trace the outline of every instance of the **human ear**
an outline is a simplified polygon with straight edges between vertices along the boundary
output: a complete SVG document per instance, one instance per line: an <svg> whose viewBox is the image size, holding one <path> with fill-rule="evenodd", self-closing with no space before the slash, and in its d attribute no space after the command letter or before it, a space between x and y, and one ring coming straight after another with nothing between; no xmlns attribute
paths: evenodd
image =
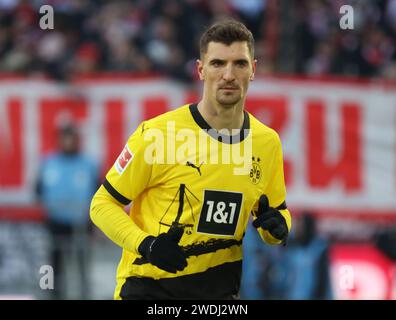
<svg viewBox="0 0 396 320"><path fill-rule="evenodd" d="M196 65L197 71L199 75L200 80L204 80L204 79L203 62L199 59L196 60Z"/></svg>
<svg viewBox="0 0 396 320"><path fill-rule="evenodd" d="M254 79L254 78L257 66L257 61L255 58L253 61L252 70L253 68L252 73L249 79L251 81L255 80Z"/></svg>

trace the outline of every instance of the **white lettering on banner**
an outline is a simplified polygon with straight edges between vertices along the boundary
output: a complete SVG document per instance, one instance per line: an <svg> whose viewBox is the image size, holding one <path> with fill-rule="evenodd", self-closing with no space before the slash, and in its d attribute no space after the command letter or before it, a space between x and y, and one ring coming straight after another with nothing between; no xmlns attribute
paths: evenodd
<svg viewBox="0 0 396 320"><path fill-rule="evenodd" d="M287 100L287 123L279 133L282 138L285 162L290 162L290 168L285 167L289 182L287 189L289 207L313 207L319 209L328 208L346 210L361 210L365 211L392 210L396 203L395 181L396 145L395 123L396 109L395 102L396 94L379 86L316 83L312 80L309 85L303 82L289 80L273 80L259 86L251 86L250 96L254 99L261 96L267 97L266 110L275 110L278 106L274 101L283 95ZM338 147L330 149L327 142L332 139L340 139L337 143L331 142ZM330 126L333 117L338 119L338 126ZM370 180L375 180L376 189L367 185ZM332 112L332 118L329 118L329 108L336 108L337 112ZM268 119L261 118L262 122L271 124L271 117ZM256 106L255 111L260 110L260 106ZM376 112L374 118L369 115Z"/></svg>
<svg viewBox="0 0 396 320"><path fill-rule="evenodd" d="M307 81L272 79L265 80L258 78L251 85L247 101L247 109L261 121L278 131L281 137L283 148L289 207L306 207L349 210L392 210L396 205L396 104L396 91L379 85L315 82L311 80ZM0 205L30 205L33 201L32 188L41 156L53 147L56 141L50 133L57 114L70 109L72 118L84 123L83 147L96 158L102 160L107 171L118 156L113 150L120 150L131 133L131 121L135 127L147 116L154 116L162 111L164 104L174 108L184 104L188 93L183 86L166 80L154 79L142 82L131 80L119 83L90 80L79 84L75 89L84 92L84 99L79 95L73 96L62 87L44 82L14 81L2 81L0 87L1 115L7 115L0 120L2 125L1 138L11 149L0 148L0 167L8 169L0 171ZM162 103L160 109L153 109L152 96ZM185 141L189 136L183 133L174 136L176 141ZM27 117L28 107L30 115L33 108L37 109L37 117ZM187 149L182 149L178 154L175 150L175 159L183 156ZM128 119L127 114L134 114L134 119ZM34 132L23 128L37 128ZM36 167L28 164L35 163Z"/></svg>

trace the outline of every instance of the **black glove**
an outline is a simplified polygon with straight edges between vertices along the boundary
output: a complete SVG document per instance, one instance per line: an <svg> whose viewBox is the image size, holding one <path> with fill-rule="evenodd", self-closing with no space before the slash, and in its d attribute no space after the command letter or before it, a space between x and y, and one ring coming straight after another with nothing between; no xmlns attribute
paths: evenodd
<svg viewBox="0 0 396 320"><path fill-rule="evenodd" d="M265 230L266 230L275 238L282 241L285 245L288 235L288 228L285 220L281 213L277 209L270 207L268 199L266 195L262 195L259 200L259 205L257 214L257 218L253 222L253 226L256 228L260 227Z"/></svg>
<svg viewBox="0 0 396 320"><path fill-rule="evenodd" d="M147 261L161 269L171 273L175 273L178 271L182 271L187 265L187 260L185 255L178 243L179 242L184 230L180 228L173 229L172 227L168 233L161 233L158 237L150 236L146 237L139 246L138 251Z"/></svg>

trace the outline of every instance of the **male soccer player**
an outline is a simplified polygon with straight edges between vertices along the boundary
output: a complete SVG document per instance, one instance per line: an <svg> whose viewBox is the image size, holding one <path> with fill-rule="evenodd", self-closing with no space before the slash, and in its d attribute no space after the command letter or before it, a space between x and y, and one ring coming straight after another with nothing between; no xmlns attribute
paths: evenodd
<svg viewBox="0 0 396 320"><path fill-rule="evenodd" d="M244 109L249 82L253 80L256 64L254 57L254 40L250 31L241 23L232 20L214 24L202 36L200 42L200 59L196 61L200 79L204 82L203 95L200 103L186 105L142 123L132 135L101 186L92 200L91 219L110 239L124 249L117 273L116 299L232 299L238 296L242 265L242 241L251 212L254 217L254 224L264 241L270 244L278 244L285 242L291 226L291 218L286 206L281 143L276 132L262 124ZM122 209L132 201L129 217Z"/></svg>

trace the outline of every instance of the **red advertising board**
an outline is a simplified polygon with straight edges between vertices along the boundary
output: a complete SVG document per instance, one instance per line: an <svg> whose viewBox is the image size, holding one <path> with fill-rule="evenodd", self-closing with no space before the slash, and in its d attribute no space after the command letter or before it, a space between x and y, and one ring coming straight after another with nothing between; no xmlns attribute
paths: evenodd
<svg viewBox="0 0 396 320"><path fill-rule="evenodd" d="M257 78L251 85L246 105L247 110L279 133L283 144L285 172L288 193L287 198L289 207L296 210L309 208L319 212L376 216L396 217L396 92L395 87L384 84L330 82L296 79ZM40 161L45 154L52 151L56 144L55 130L64 119L74 119L81 127L83 149L100 163L105 173L112 165L124 146L127 138L142 121L187 103L197 102L199 91L165 79L149 78L95 78L76 81L67 86L44 80L36 81L25 79L0 78L0 209L0 216L6 207L8 213L16 208L29 208L35 203L32 190Z"/></svg>

